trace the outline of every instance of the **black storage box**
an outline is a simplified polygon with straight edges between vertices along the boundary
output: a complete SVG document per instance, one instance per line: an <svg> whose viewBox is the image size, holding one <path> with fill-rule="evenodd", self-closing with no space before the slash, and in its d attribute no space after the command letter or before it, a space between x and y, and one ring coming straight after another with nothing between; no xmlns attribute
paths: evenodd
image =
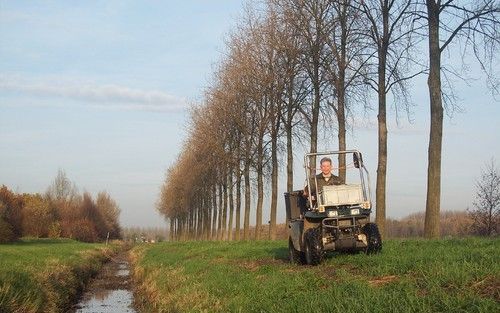
<svg viewBox="0 0 500 313"><path fill-rule="evenodd" d="M285 200L286 214L287 220L291 220L300 218L300 214L305 210L305 200L302 196L302 190L298 191L286 192L284 194Z"/></svg>

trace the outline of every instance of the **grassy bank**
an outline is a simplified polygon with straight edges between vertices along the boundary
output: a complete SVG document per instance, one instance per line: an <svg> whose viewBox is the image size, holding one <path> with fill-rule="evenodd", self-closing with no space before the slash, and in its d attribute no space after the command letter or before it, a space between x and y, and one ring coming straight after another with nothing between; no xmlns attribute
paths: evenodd
<svg viewBox="0 0 500 313"><path fill-rule="evenodd" d="M373 256L361 254L330 254L324 263L316 267L291 265L287 261L287 245L285 241L269 242L200 242L166 243L138 246L132 250L135 274L144 312L367 312L500 312L500 240L469 238L470 239L432 241L420 240L394 240L386 242L382 254Z"/></svg>
<svg viewBox="0 0 500 313"><path fill-rule="evenodd" d="M71 306L90 277L96 274L104 261L108 259L119 247L110 245L106 247L102 244L95 244L83 243L67 239L53 240L35 239L37 240L24 240L11 244L0 244L0 312L63 312Z"/></svg>

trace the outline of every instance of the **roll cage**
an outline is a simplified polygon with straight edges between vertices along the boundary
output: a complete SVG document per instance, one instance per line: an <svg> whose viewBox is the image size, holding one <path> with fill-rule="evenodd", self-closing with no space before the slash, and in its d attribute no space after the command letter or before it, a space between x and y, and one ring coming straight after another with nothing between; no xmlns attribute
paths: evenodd
<svg viewBox="0 0 500 313"><path fill-rule="evenodd" d="M364 166L361 153L357 150L347 150L343 151L331 151L312 153L306 154L304 158L304 166L306 174L306 178L307 184L313 183L317 194L315 203L310 195L308 198L309 207L313 210L317 210L320 212L324 212L325 207L344 205L361 205L367 209L371 208L371 195L370 180L368 171ZM352 155L353 159L352 167L359 170L360 184L345 184L338 186L324 186L329 188L325 190L318 190L318 183L316 175L317 168L311 164L317 164L318 157L325 156L337 156L342 154L347 155ZM313 163L311 162L313 158L317 161Z"/></svg>

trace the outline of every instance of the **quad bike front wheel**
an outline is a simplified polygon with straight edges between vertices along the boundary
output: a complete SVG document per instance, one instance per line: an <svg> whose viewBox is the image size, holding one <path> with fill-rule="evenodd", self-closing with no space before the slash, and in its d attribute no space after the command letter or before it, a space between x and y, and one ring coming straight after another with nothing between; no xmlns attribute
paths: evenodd
<svg viewBox="0 0 500 313"><path fill-rule="evenodd" d="M379 232L378 227L375 223L368 223L362 228L363 233L367 236L367 243L366 254L373 254L378 253L381 251L382 247L382 241L381 236Z"/></svg>
<svg viewBox="0 0 500 313"><path fill-rule="evenodd" d="M295 249L293 242L291 238L289 238L289 255L290 263L295 264L301 265L305 263L305 257L304 252Z"/></svg>
<svg viewBox="0 0 500 313"><path fill-rule="evenodd" d="M321 233L321 228L312 228L307 230L304 236L305 238L305 260L308 265L316 265L320 264L323 258L322 238Z"/></svg>

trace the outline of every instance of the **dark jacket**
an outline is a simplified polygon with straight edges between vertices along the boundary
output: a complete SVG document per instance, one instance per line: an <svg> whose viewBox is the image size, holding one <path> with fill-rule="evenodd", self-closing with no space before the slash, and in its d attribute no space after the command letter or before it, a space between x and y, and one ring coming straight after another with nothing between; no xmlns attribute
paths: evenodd
<svg viewBox="0 0 500 313"><path fill-rule="evenodd" d="M339 185L343 184L339 177L332 174L331 175L329 179L327 180L323 177L323 173L320 173L316 175L317 185L318 189L321 191L323 187L324 186ZM304 190L309 194L315 195L316 191L314 179L313 177L305 188ZM312 186L311 187L311 192L309 192L309 190L308 186Z"/></svg>

